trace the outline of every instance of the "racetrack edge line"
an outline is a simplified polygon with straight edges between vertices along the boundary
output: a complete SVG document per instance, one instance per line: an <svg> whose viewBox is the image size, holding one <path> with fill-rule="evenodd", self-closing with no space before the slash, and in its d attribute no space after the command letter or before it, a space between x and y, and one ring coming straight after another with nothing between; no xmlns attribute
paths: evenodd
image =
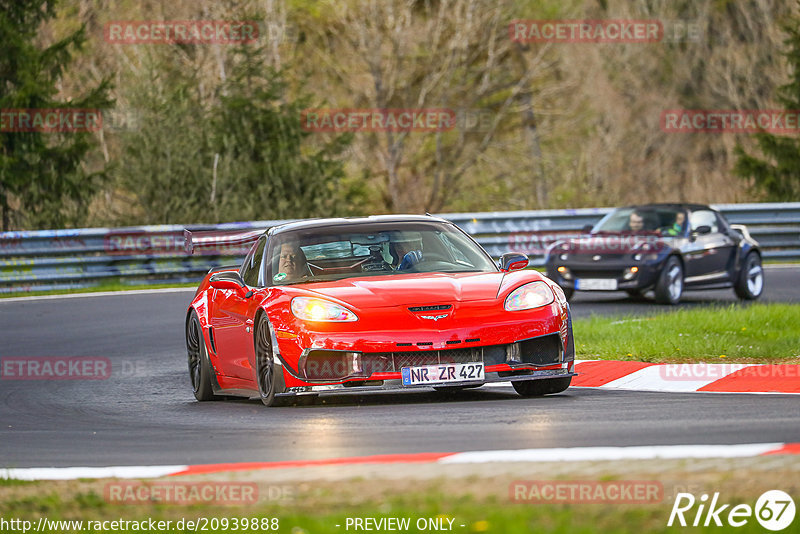
<svg viewBox="0 0 800 534"><path fill-rule="evenodd" d="M730 445L680 445L613 447L588 447L479 451L452 453L423 453L336 458L301 461L262 462L190 465L176 466L133 466L0 469L0 478L23 480L64 480L110 478L158 478L168 476L204 475L242 471L330 466L345 466L361 464L392 464L427 463L444 464L530 462L599 461L671 459L738 458L778 455L800 455L800 443L757 443Z"/></svg>

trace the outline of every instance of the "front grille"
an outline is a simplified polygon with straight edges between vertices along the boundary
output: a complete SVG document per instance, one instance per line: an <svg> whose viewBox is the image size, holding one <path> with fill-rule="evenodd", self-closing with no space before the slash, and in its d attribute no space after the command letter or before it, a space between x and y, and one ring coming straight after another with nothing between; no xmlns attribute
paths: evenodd
<svg viewBox="0 0 800 534"><path fill-rule="evenodd" d="M409 367L440 364L441 363L465 363L478 362L482 361L482 356L483 348L479 347L465 348L451 349L417 352L401 352L387 353L391 358L393 362L393 371L399 371L404 367Z"/></svg>
<svg viewBox="0 0 800 534"><path fill-rule="evenodd" d="M574 278L605 278L610 279L623 277L624 269L618 268L597 269L571 268L571 271Z"/></svg>

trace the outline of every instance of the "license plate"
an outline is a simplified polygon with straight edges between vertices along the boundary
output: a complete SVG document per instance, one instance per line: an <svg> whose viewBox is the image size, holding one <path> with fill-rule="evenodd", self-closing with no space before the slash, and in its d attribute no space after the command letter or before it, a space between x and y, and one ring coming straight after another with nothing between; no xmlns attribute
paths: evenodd
<svg viewBox="0 0 800 534"><path fill-rule="evenodd" d="M618 284L616 279L577 279L575 285L577 290L617 290Z"/></svg>
<svg viewBox="0 0 800 534"><path fill-rule="evenodd" d="M481 361L480 363L450 364L443 364L414 367L405 367L401 369L402 379L403 386L410 386L428 384L436 384L482 380L485 378L484 371L484 365Z"/></svg>

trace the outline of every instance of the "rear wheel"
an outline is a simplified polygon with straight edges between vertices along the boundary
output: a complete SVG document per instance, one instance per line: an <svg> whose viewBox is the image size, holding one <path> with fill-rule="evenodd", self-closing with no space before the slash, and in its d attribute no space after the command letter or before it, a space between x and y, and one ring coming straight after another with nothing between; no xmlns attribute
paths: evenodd
<svg viewBox="0 0 800 534"><path fill-rule="evenodd" d="M220 397L213 394L212 381L212 371L200 323L198 318L196 312L192 311L186 326L186 342L188 357L188 363L189 373L195 397L198 401L207 401L219 399Z"/></svg>
<svg viewBox="0 0 800 534"><path fill-rule="evenodd" d="M259 393L262 403L266 406L271 406L275 404L275 396L277 388L277 382L275 374L274 357L271 344L271 337L268 320L266 314L261 314L255 333L256 379Z"/></svg>
<svg viewBox="0 0 800 534"><path fill-rule="evenodd" d="M764 286L764 276L760 258L758 254L754 252L750 252L745 258L741 271L734 287L735 293L740 299L747 300L755 300L762 294Z"/></svg>
<svg viewBox="0 0 800 534"><path fill-rule="evenodd" d="M566 377L566 378L544 379L517 381L512 382L513 387L518 394L525 397L532 397L558 393L565 391L570 385L572 377Z"/></svg>
<svg viewBox="0 0 800 534"><path fill-rule="evenodd" d="M679 302L683 292L684 282L683 268L679 259L672 255L666 262L660 274L655 287L655 298L658 303L674 305Z"/></svg>

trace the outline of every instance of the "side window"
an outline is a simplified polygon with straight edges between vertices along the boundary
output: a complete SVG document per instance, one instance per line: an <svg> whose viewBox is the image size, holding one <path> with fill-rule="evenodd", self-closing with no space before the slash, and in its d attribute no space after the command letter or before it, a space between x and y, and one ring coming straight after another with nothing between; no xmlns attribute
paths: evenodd
<svg viewBox="0 0 800 534"><path fill-rule="evenodd" d="M707 226L711 227L711 231L715 233L720 231L719 221L715 212L707 210L693 211L690 217L691 229L694 233L700 226Z"/></svg>
<svg viewBox="0 0 800 534"><path fill-rule="evenodd" d="M252 254L247 257L242 273L242 277L247 285L252 286L259 286L259 273L260 273L264 250L266 242L266 237L262 236L259 240Z"/></svg>

